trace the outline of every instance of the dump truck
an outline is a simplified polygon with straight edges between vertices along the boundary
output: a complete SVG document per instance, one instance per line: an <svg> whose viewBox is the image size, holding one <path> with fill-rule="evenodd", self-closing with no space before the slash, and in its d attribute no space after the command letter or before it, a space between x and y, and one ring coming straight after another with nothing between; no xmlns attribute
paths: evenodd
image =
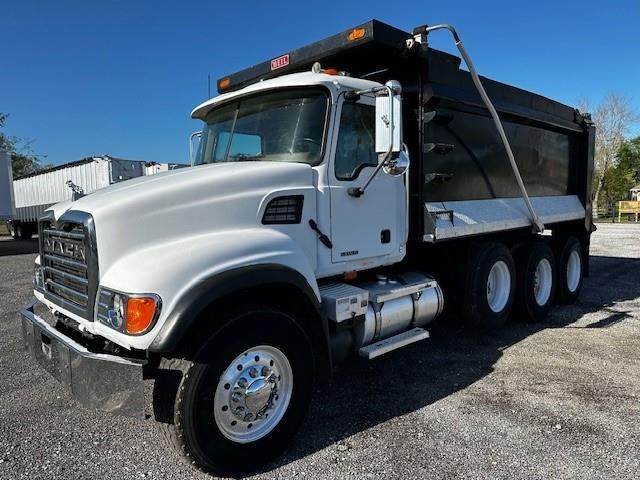
<svg viewBox="0 0 640 480"><path fill-rule="evenodd" d="M553 304L574 302L589 271L594 127L588 114L536 94L479 76L456 30L448 25L420 26L409 32L373 20L217 80L219 95L198 105L190 115L202 125L192 167L127 181L49 208L39 217L40 254L34 265L34 298L21 313L25 347L81 404L94 409L136 416L153 415L169 444L190 463L212 473L248 472L282 452L303 421L316 382L329 380L335 366L355 355L372 361L410 345L429 351L429 332L435 322L462 321L467 331L487 334L512 318L531 321L543 319ZM435 32L450 34L461 57L430 48L427 41ZM152 384L152 407L145 403L146 383Z"/></svg>
<svg viewBox="0 0 640 480"><path fill-rule="evenodd" d="M110 185L141 176L149 175L172 168L172 164L130 160L104 155L97 155L39 170L32 173L15 177L13 181L14 202L12 215L5 219L10 233L14 239L29 239L37 232L39 216L51 205L82 196Z"/></svg>

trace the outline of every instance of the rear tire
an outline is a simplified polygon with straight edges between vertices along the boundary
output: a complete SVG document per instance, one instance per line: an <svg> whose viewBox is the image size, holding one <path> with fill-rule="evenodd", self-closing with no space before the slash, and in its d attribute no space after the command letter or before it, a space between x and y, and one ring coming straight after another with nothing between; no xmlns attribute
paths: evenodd
<svg viewBox="0 0 640 480"><path fill-rule="evenodd" d="M8 229L11 236L14 240L18 240L20 237L18 232L16 229L16 225L15 225L11 222L7 222Z"/></svg>
<svg viewBox="0 0 640 480"><path fill-rule="evenodd" d="M558 274L557 281L557 297L558 303L565 304L570 304L575 302L578 297L582 287L585 263L580 242L576 237L569 236L559 250L557 258L557 270Z"/></svg>
<svg viewBox="0 0 640 480"><path fill-rule="evenodd" d="M467 275L466 287L462 309L465 322L473 330L481 332L494 330L504 325L508 318L513 304L516 280L514 263L510 251L501 243L486 243L481 245L473 252Z"/></svg>
<svg viewBox="0 0 640 480"><path fill-rule="evenodd" d="M526 320L534 322L540 321L546 317L553 304L557 278L554 255L550 247L542 241L535 241L521 247L516 255L517 263L517 270L516 309Z"/></svg>
<svg viewBox="0 0 640 480"><path fill-rule="evenodd" d="M257 308L224 318L225 326L209 339L191 360L181 359L162 359L159 370L177 370L181 378L177 381L157 381L154 390L154 405L157 419L168 423L161 424L167 442L180 453L187 462L207 472L220 475L239 474L251 472L277 455L284 449L298 429L304 418L310 401L313 382L313 361L311 345L306 334L292 318L281 312L265 308Z"/></svg>
<svg viewBox="0 0 640 480"><path fill-rule="evenodd" d="M18 230L18 235L19 239L23 240L27 240L32 238L32 233L30 227L23 225L18 225L19 231Z"/></svg>

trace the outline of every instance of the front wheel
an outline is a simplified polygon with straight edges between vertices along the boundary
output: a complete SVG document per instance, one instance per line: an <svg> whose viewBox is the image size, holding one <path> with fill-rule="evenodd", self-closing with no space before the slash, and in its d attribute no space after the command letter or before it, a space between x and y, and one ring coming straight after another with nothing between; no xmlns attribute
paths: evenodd
<svg viewBox="0 0 640 480"><path fill-rule="evenodd" d="M271 459L285 448L304 418L310 400L313 382L313 361L311 345L305 333L296 322L284 313L268 309L256 309L235 316L205 344L192 361L182 360L168 360L161 362L161 368L178 369L182 375L174 394L167 397L176 399L171 407L173 423L163 426L167 439L187 460L203 470L219 474L249 472ZM157 399L167 394L159 391L153 395Z"/></svg>

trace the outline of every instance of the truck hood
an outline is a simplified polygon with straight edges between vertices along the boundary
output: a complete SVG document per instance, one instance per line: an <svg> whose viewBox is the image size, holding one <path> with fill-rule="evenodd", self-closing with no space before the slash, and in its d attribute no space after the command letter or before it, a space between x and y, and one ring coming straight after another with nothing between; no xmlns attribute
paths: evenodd
<svg viewBox="0 0 640 480"><path fill-rule="evenodd" d="M173 237L177 240L218 231L248 229L260 226L259 210L264 197L275 191L285 191L294 188L308 188L314 185L314 171L309 165L296 163L258 162L235 162L197 166L129 180L97 191L74 202L65 202L51 207L56 219L69 210L88 212L93 216L96 233L100 271L104 272L117 258L138 248L143 248L155 243L170 243Z"/></svg>

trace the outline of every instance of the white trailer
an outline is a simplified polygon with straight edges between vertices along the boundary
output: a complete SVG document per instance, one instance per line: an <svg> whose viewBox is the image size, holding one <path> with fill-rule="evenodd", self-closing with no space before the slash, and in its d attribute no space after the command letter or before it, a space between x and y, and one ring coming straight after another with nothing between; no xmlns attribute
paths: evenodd
<svg viewBox="0 0 640 480"><path fill-rule="evenodd" d="M100 189L129 179L169 170L173 164L129 160L103 155L86 158L16 178L13 182L14 197L13 202L13 212L7 219L10 232L14 238L30 238L37 230L37 219L41 213L54 204L72 200Z"/></svg>

